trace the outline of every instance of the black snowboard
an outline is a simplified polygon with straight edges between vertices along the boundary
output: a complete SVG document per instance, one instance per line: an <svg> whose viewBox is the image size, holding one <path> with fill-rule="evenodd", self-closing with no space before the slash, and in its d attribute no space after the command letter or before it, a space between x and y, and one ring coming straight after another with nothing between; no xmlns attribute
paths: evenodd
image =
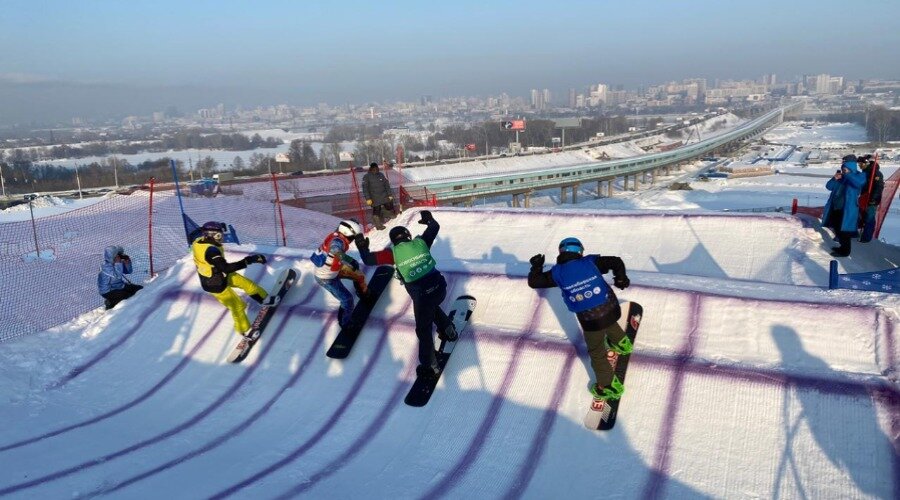
<svg viewBox="0 0 900 500"><path fill-rule="evenodd" d="M592 430L611 430L615 424L621 399L608 402L592 399L591 406L584 419L584 426ZM629 302L627 309L620 320L625 322L624 329L626 334L634 344L635 339L642 317L643 310L641 305L634 302ZM610 349L607 353L609 361L613 366L617 377L624 384L627 369L631 354L625 355L618 355Z"/></svg>
<svg viewBox="0 0 900 500"><path fill-rule="evenodd" d="M278 302L272 306L263 306L258 313L255 319L251 325L250 333L246 336L251 338L241 350L241 342L232 351L226 360L232 363L239 363L246 358L261 335L272 316L287 292L296 281L297 274L293 269L289 269L280 276L275 288L278 298Z"/></svg>
<svg viewBox="0 0 900 500"><path fill-rule="evenodd" d="M412 387L404 400L407 405L415 407L421 407L426 405L430 399L453 351L468 324L476 305L476 299L468 295L462 295L455 300L448 315L449 319L454 325L458 334L457 340L453 342L442 341L440 348L437 353L437 360L439 367L439 371L436 376L417 377Z"/></svg>
<svg viewBox="0 0 900 500"><path fill-rule="evenodd" d="M387 287L394 275L394 266L380 266L375 270L367 285L368 300L359 300L353 309L349 324L340 331L326 354L329 358L342 359L347 357L364 327L366 321L381 295Z"/></svg>

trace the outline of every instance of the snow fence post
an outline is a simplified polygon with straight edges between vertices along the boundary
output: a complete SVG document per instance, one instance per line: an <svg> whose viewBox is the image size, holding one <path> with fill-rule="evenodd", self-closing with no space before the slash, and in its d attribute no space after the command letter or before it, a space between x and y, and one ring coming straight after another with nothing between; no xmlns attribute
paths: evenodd
<svg viewBox="0 0 900 500"><path fill-rule="evenodd" d="M277 181L274 173L271 173L271 176L274 187L275 195L275 203L277 208L278 216L280 221L282 236L282 246L286 246L286 235L282 209L281 206L279 191Z"/></svg>
<svg viewBox="0 0 900 500"><path fill-rule="evenodd" d="M838 288L838 264L836 260L830 260L829 283L829 289L834 289Z"/></svg>
<svg viewBox="0 0 900 500"><path fill-rule="evenodd" d="M152 231L153 225L153 198L155 178L151 177L149 181L149 200L148 223L148 243L149 265L149 271L151 278L154 274L153 253Z"/></svg>

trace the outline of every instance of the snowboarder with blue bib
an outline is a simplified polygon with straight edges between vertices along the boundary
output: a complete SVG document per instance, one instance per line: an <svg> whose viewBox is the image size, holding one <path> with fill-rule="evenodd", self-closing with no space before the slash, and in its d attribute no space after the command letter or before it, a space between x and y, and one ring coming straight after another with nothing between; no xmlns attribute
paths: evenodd
<svg viewBox="0 0 900 500"><path fill-rule="evenodd" d="M618 323L622 313L616 294L605 281L603 275L612 271L614 278L613 284L620 289L626 289L630 284L622 259L616 256L584 255L584 246L577 238L569 237L559 243L559 254L555 265L548 271L543 270L545 258L543 254L537 254L530 259L531 268L528 277L528 285L533 289L559 287L568 310L575 313L582 328L596 381L591 387L591 393L597 400L618 400L625 389L607 358L607 351L611 350L621 355L631 354L633 348L632 343Z"/></svg>

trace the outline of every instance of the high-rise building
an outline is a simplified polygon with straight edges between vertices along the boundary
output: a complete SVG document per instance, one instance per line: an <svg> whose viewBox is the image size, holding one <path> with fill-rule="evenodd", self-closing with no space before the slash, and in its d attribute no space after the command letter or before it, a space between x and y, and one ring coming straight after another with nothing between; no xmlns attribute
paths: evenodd
<svg viewBox="0 0 900 500"><path fill-rule="evenodd" d="M571 108L575 108L577 103L576 101L577 101L576 89L572 88L569 89L568 103L568 107Z"/></svg>
<svg viewBox="0 0 900 500"><path fill-rule="evenodd" d="M609 89L607 85L602 83L592 87L590 94L589 103L590 106L598 106L601 104L606 104L608 99L608 95Z"/></svg>
<svg viewBox="0 0 900 500"><path fill-rule="evenodd" d="M821 74L816 76L815 83L815 94L831 94L831 79L830 75L826 74Z"/></svg>
<svg viewBox="0 0 900 500"><path fill-rule="evenodd" d="M541 109L545 109L551 106L551 95L550 90L545 88L542 92L543 101L543 105Z"/></svg>

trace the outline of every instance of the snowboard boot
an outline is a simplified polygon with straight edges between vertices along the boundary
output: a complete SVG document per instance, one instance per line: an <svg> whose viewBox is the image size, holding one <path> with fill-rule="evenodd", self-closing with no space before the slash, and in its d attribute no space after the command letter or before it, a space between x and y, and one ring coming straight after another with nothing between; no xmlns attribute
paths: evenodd
<svg viewBox="0 0 900 500"><path fill-rule="evenodd" d="M620 399L624 391L624 386L618 378L614 374L613 379L609 385L601 388L596 384L593 384L590 391L595 400L606 401L611 401Z"/></svg>
<svg viewBox="0 0 900 500"><path fill-rule="evenodd" d="M384 227L382 217L379 215L373 215L373 222L377 230L383 230L386 228Z"/></svg>
<svg viewBox="0 0 900 500"><path fill-rule="evenodd" d="M265 305L264 302L264 298L259 293L248 296L256 302L261 305Z"/></svg>
<svg viewBox="0 0 900 500"><path fill-rule="evenodd" d="M349 322L349 313L346 312L343 307L340 307L337 316L338 322L341 328L346 327ZM345 322L345 316L347 320Z"/></svg>
<svg viewBox="0 0 900 500"><path fill-rule="evenodd" d="M458 333L454 324L450 323L444 330L439 330L438 335L439 339L444 341L451 342L455 342L458 338Z"/></svg>
<svg viewBox="0 0 900 500"><path fill-rule="evenodd" d="M110 299L105 299L104 301L105 309L108 310L113 308L114 306L114 305Z"/></svg>
<svg viewBox="0 0 900 500"><path fill-rule="evenodd" d="M272 307L277 306L280 302L281 298L278 294L274 294L266 297L261 303L264 306Z"/></svg>
<svg viewBox="0 0 900 500"><path fill-rule="evenodd" d="M626 355L630 354L633 350L633 345L629 337L626 334L619 342L615 344L610 344L609 340L610 339L606 338L606 342L608 350L612 350L619 355Z"/></svg>
<svg viewBox="0 0 900 500"><path fill-rule="evenodd" d="M439 371L439 367L436 365L417 365L416 371L417 377L433 378L437 378Z"/></svg>

